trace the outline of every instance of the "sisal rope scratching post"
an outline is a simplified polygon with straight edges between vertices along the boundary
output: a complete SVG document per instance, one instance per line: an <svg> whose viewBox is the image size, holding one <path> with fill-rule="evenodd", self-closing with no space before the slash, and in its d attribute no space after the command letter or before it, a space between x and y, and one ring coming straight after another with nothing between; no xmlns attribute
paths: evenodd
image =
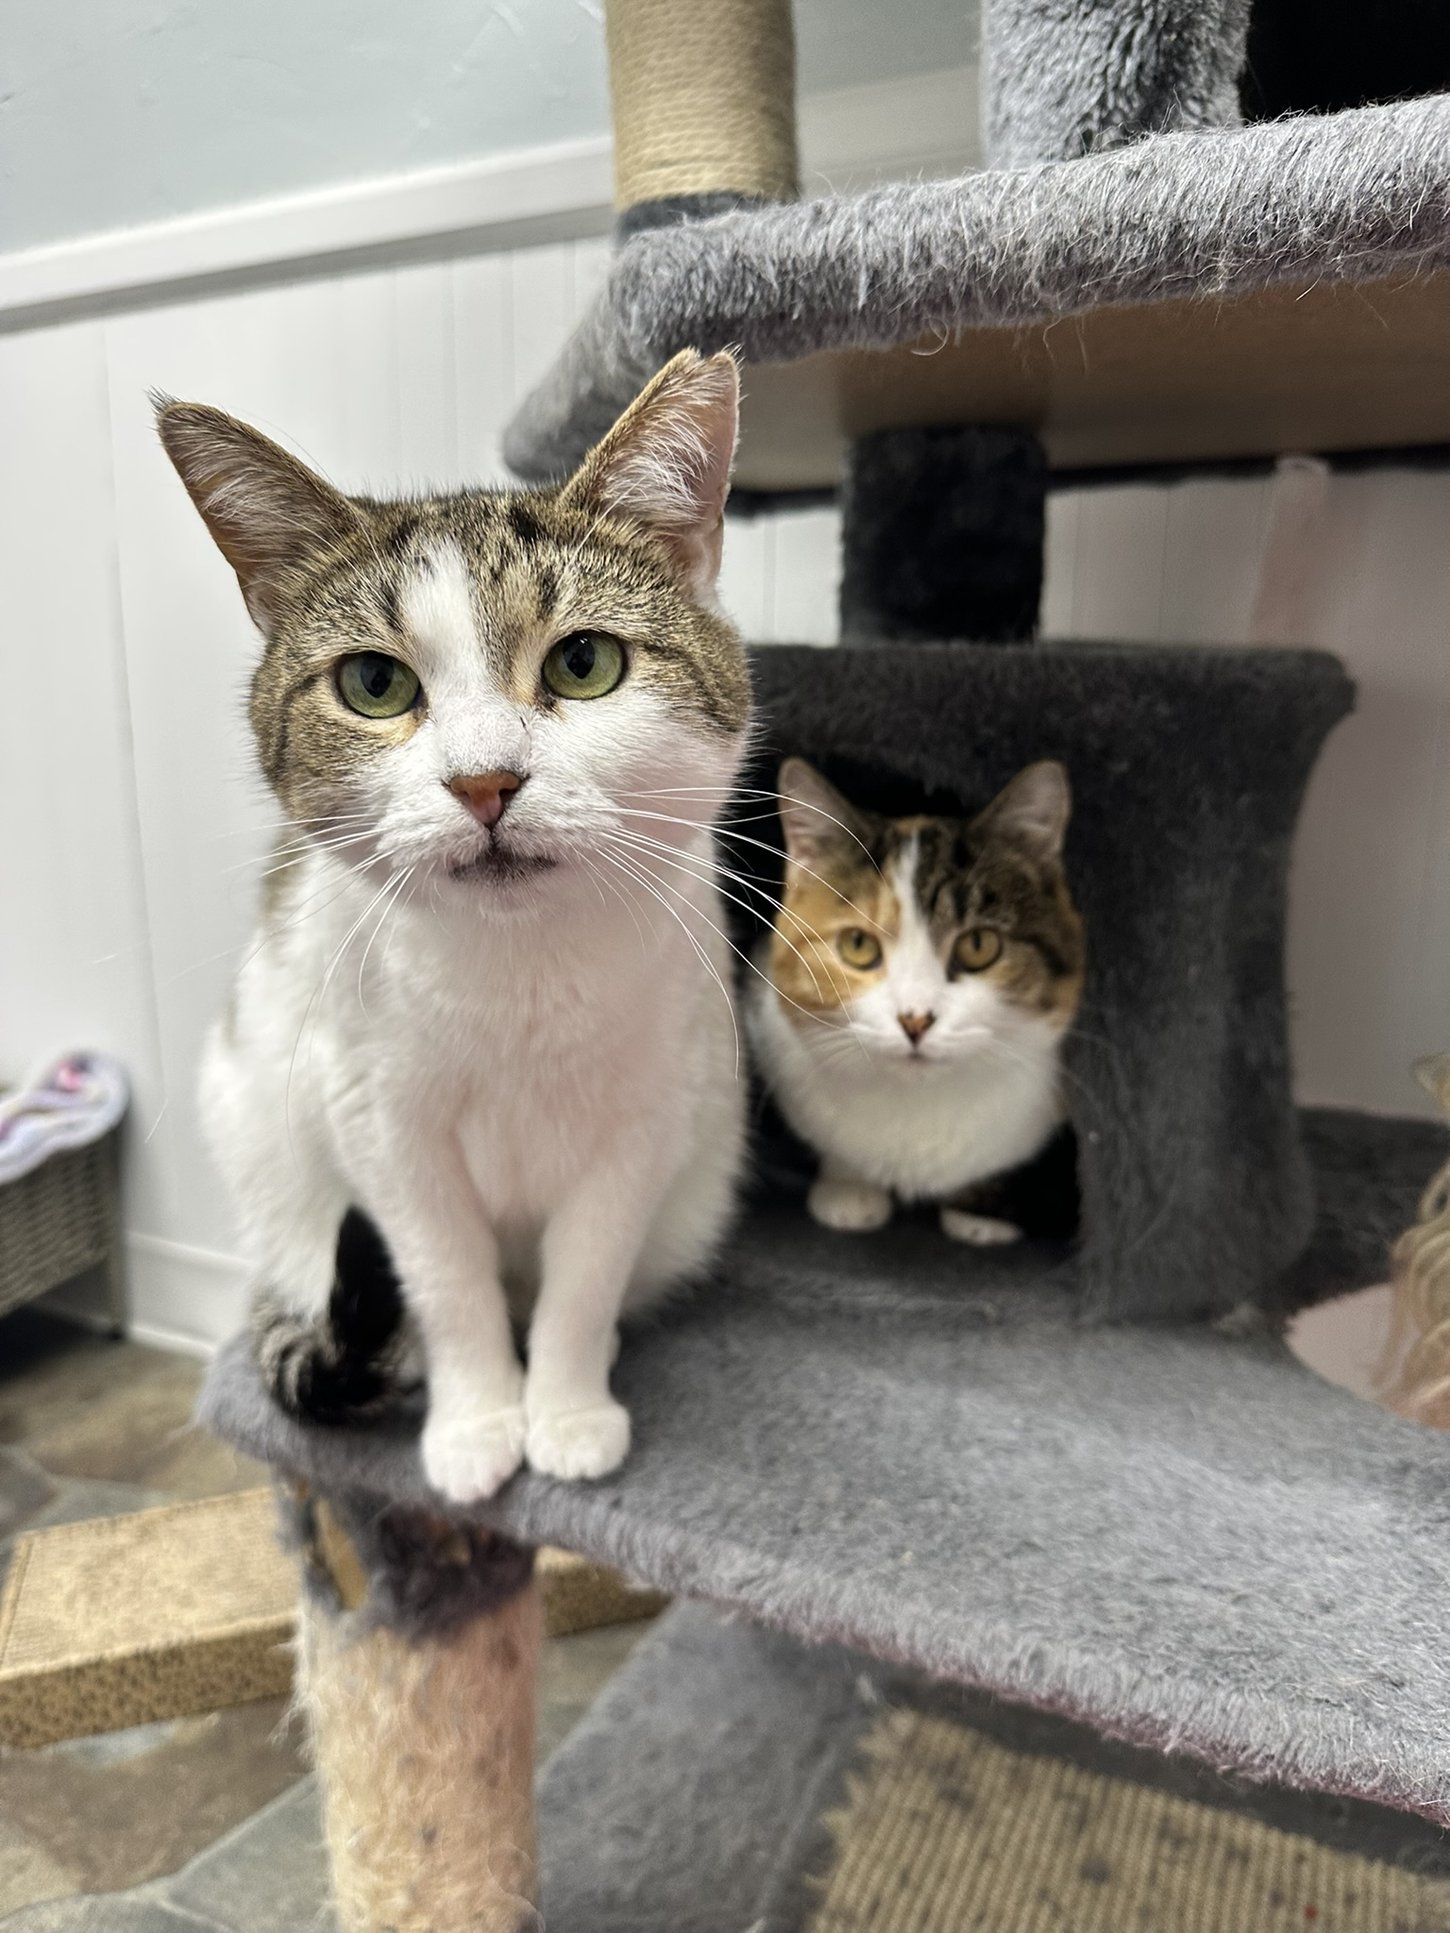
<svg viewBox="0 0 1450 1933"><path fill-rule="evenodd" d="M543 1618L528 1554L494 1536L407 1512L374 1513L303 1497L296 1518L307 1580L299 1625L298 1688L312 1731L339 1926L347 1933L531 1933L541 1925L535 1905L536 1861L533 1788L536 1678Z"/></svg>
<svg viewBox="0 0 1450 1933"><path fill-rule="evenodd" d="M762 200L793 200L799 191L794 98L794 44L789 0L608 0L606 22L615 145L616 206L622 211L681 198L723 194Z"/></svg>

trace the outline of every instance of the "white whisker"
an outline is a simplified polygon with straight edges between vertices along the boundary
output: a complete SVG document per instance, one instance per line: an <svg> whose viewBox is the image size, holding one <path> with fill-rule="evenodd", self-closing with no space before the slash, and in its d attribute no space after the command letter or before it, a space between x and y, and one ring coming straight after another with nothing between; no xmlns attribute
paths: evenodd
<svg viewBox="0 0 1450 1933"><path fill-rule="evenodd" d="M688 900L666 881L651 873L649 876L655 886L671 893L684 904L701 915L714 933L746 967L774 991L778 997L809 1019L816 1020L815 1016L783 992L729 936L723 929L708 919L701 909ZM634 862L648 872L643 859L636 855ZM619 855L602 854L618 861Z"/></svg>
<svg viewBox="0 0 1450 1933"><path fill-rule="evenodd" d="M358 971L357 984L359 1003L367 1016L364 988L364 975L369 955L381 929L398 903L404 890L416 871L416 863L404 870L399 876L391 897L384 905L363 952Z"/></svg>
<svg viewBox="0 0 1450 1933"><path fill-rule="evenodd" d="M600 850L599 856L618 868L656 898L661 906L675 919L718 986L726 1002L734 1036L735 1052L735 1078L739 1078L741 1062L741 1046L733 999L730 992L697 936L692 934L681 915L645 877L620 855Z"/></svg>
<svg viewBox="0 0 1450 1933"><path fill-rule="evenodd" d="M834 882L798 861L793 860L789 862L798 871L825 887L862 920L869 930L877 931L876 920L842 893ZM625 817L649 819L664 823L696 827L696 821L618 806L617 810ZM743 835L732 835L728 824L717 829L718 836L725 839L735 837L739 842L768 853L777 858L783 858L779 848L768 842Z"/></svg>
<svg viewBox="0 0 1450 1933"><path fill-rule="evenodd" d="M613 839L627 841L634 850L659 858L663 863L687 872L688 876L712 881L722 897L757 919L761 917L759 909L748 901L728 891L719 884L719 874L731 878L755 891L773 907L774 903L766 890L719 866L712 860L697 859L682 849L666 847L663 842L648 840L630 832L616 832L607 836ZM809 976L817 999L821 998L822 990L813 966L792 939L777 926L777 935L799 960ZM707 868L705 872L693 871L686 860Z"/></svg>

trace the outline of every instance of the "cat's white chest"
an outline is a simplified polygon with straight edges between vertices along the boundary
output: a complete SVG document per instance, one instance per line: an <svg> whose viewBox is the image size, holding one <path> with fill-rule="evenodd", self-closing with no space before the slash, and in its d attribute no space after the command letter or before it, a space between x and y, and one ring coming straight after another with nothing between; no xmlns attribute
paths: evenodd
<svg viewBox="0 0 1450 1933"><path fill-rule="evenodd" d="M820 1053L782 1016L773 992L762 989L751 1017L777 1102L791 1127L832 1163L905 1199L944 1200L971 1184L1020 1165L1038 1152L1064 1120L1057 1043L1044 1041L1036 1052L1019 1047L1010 1054L982 1053L936 1067L880 1060L831 1047Z"/></svg>
<svg viewBox="0 0 1450 1933"><path fill-rule="evenodd" d="M451 996L436 991L428 1027L415 1037L414 1050L425 1057L427 1078L411 1085L402 1112L419 1109L411 1130L426 1138L438 1126L427 1118L430 1096L437 1095L488 1220L498 1227L538 1225L559 1205L637 1110L658 1106L680 1002L674 989L642 951L634 931L619 937L596 924L588 945L570 943L579 936L561 932L552 948L532 948L526 962L484 952L464 970L454 961L446 974Z"/></svg>
<svg viewBox="0 0 1450 1933"><path fill-rule="evenodd" d="M568 1007L570 988L561 988L561 1009L552 1020L482 1029L460 1100L457 1131L461 1154L480 1199L495 1226L539 1223L565 1198L635 1109L649 1104L656 1044L640 1027L627 999Z"/></svg>

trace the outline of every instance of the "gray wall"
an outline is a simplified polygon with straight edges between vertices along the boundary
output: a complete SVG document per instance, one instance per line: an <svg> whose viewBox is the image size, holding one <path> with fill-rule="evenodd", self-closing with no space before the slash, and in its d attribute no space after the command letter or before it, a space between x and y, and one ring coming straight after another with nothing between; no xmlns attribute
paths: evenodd
<svg viewBox="0 0 1450 1933"><path fill-rule="evenodd" d="M601 133L608 125L600 0L225 0L2 0L0 32L0 253L278 194ZM966 63L975 45L976 0L796 0L802 87L826 89Z"/></svg>

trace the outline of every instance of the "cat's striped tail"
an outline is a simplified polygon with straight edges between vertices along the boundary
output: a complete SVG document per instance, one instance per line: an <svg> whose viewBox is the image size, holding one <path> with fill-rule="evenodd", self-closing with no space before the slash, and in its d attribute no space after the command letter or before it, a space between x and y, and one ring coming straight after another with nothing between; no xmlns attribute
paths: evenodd
<svg viewBox="0 0 1450 1933"><path fill-rule="evenodd" d="M349 1209L339 1229L333 1285L325 1311L302 1316L274 1292L263 1290L254 1299L251 1317L252 1350L268 1394L283 1411L301 1421L332 1425L360 1421L377 1414L404 1393L404 1309L399 1283L386 1247L373 1223L357 1209Z"/></svg>

